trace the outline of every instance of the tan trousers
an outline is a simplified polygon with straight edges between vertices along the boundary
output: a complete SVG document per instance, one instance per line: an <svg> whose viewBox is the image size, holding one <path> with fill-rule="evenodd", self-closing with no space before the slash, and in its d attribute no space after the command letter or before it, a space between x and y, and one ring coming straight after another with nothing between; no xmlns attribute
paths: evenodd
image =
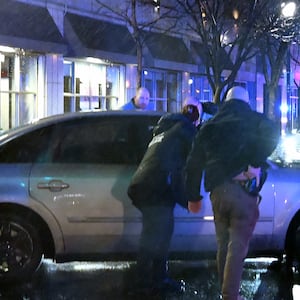
<svg viewBox="0 0 300 300"><path fill-rule="evenodd" d="M259 216L259 212L256 198L247 194L238 183L231 181L227 181L213 190L210 196L213 208L215 225L218 248L217 251L217 263L219 278L221 286L223 300L237 300L238 298L241 279L243 270L244 260L248 252L249 241L251 237Z"/></svg>

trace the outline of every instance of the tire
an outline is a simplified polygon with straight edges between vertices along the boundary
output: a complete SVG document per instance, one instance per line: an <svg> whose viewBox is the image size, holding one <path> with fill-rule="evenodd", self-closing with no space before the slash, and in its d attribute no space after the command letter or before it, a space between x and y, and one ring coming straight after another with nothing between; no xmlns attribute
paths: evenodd
<svg viewBox="0 0 300 300"><path fill-rule="evenodd" d="M43 256L42 245L38 230L37 228L32 225L29 221L22 217L10 212L8 213L2 212L0 215L0 283L13 283L29 279L38 268L41 262Z"/></svg>

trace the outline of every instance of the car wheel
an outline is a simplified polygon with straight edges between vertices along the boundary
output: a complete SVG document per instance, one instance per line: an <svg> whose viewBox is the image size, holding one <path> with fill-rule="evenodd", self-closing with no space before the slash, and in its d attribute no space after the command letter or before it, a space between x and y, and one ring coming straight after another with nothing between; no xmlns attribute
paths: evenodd
<svg viewBox="0 0 300 300"><path fill-rule="evenodd" d="M12 213L0 213L0 283L14 282L27 279L37 270L41 262L43 253L42 250L42 246L38 231L36 228L25 219Z"/></svg>
<svg viewBox="0 0 300 300"><path fill-rule="evenodd" d="M300 262L300 216L297 216L292 222L288 232L286 250L286 258L287 268L289 269L293 269L299 272Z"/></svg>

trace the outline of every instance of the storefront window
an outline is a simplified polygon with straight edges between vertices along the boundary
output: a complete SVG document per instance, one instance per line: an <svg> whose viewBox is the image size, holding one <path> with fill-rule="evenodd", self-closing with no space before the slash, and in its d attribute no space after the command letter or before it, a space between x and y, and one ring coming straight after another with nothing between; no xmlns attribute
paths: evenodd
<svg viewBox="0 0 300 300"><path fill-rule="evenodd" d="M65 60L64 65L64 112L77 111L82 111L96 109L106 109L104 110L115 109L118 107L118 103L121 93L120 79L124 71L121 66L104 64L99 60L94 59L95 62L90 62L91 58L86 60L74 61Z"/></svg>
<svg viewBox="0 0 300 300"><path fill-rule="evenodd" d="M191 95L192 95L201 101L212 101L213 99L213 93L206 76L204 75L193 75L191 76L190 85Z"/></svg>
<svg viewBox="0 0 300 300"><path fill-rule="evenodd" d="M0 126L1 130L6 130L12 127L24 124L29 122L37 116L36 98L37 84L37 56L33 54L27 53L19 49L12 49L8 48L3 51L0 50L1 68L0 95Z"/></svg>
<svg viewBox="0 0 300 300"><path fill-rule="evenodd" d="M180 73L174 72L165 71L149 70L144 70L143 75L142 81L142 85L146 87L150 93L150 101L154 102L156 111L162 111L175 112L180 110L181 99L180 88L180 84L181 80Z"/></svg>
<svg viewBox="0 0 300 300"><path fill-rule="evenodd" d="M119 66L107 66L106 69L106 89L105 93L106 107L108 109L113 109L118 107L119 105L120 93L119 94L120 88L120 82L121 82L120 78L121 74Z"/></svg>

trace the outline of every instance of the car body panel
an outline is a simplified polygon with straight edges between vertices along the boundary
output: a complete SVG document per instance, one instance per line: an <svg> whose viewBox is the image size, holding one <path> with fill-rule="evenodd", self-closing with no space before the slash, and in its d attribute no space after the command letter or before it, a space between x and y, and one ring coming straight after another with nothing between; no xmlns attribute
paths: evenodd
<svg viewBox="0 0 300 300"><path fill-rule="evenodd" d="M127 195L127 188L130 180L146 147L151 138L151 131L162 113L146 112L125 112L114 111L106 112L77 113L51 117L30 125L15 129L0 136L0 205L9 203L19 205L38 214L48 227L54 240L55 256L62 257L72 255L75 259L86 254L96 254L133 253L137 251L141 226L141 213L132 204ZM260 214L250 245L250 252L256 253L284 251L286 235L291 221L300 208L300 169L271 164L267 180L261 192L262 199L259 205ZM170 252L192 253L216 252L216 240L212 209L209 194L204 192L203 185L200 193L204 196L201 211L196 214L189 213L186 209L176 205L174 212L175 226ZM18 162L14 163L15 158Z"/></svg>
<svg viewBox="0 0 300 300"><path fill-rule="evenodd" d="M266 193L266 187L271 185L274 189L274 211L273 218L274 222L273 237L273 241L274 247L283 248L285 241L285 237L290 223L293 218L299 210L300 206L300 169L286 167L274 166L269 169L268 174L268 178L265 186L262 191L263 196L270 193Z"/></svg>
<svg viewBox="0 0 300 300"><path fill-rule="evenodd" d="M104 242L106 243L107 251L111 251L111 249L119 240L122 236L127 234L126 224L140 222L140 218L137 211L126 195L127 186L135 168L133 167L113 165L71 164L34 164L30 178L30 191L33 198L43 203L56 217L61 225L66 245L66 251L79 252L93 251L98 252L104 250ZM68 185L68 187L54 191L49 190L49 188L39 188L42 184L46 184L53 181L62 182ZM90 245L91 236L96 241L91 249L87 249Z"/></svg>
<svg viewBox="0 0 300 300"><path fill-rule="evenodd" d="M25 199L29 199L28 190L28 180L31 168L31 164L18 164L14 165L8 164L4 164L1 166L2 172L0 178L0 191L1 201L6 202L19 203L23 204Z"/></svg>
<svg viewBox="0 0 300 300"><path fill-rule="evenodd" d="M16 165L8 164L2 164L1 169L6 171L0 177L0 203L9 204L19 205L25 208L29 208L40 216L41 216L48 226L51 232L54 239L55 247L59 253L65 251L64 248L63 236L59 226L54 215L53 215L47 210L45 204L41 205L35 200L30 197L29 192L29 180L31 168L32 164L20 164Z"/></svg>

